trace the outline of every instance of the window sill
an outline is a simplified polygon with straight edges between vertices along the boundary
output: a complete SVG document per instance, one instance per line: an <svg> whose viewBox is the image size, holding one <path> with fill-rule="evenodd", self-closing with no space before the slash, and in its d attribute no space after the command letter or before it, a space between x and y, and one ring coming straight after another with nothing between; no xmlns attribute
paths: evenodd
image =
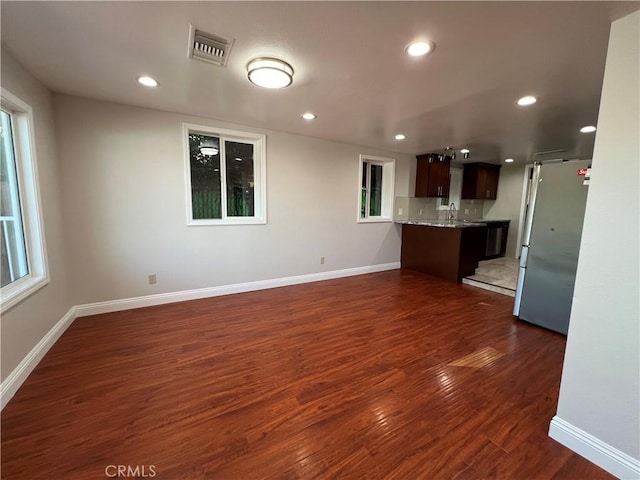
<svg viewBox="0 0 640 480"><path fill-rule="evenodd" d="M16 281L0 290L1 308L3 313L38 291L49 283L49 276L38 276L34 277L29 275Z"/></svg>
<svg viewBox="0 0 640 480"><path fill-rule="evenodd" d="M246 217L239 217L234 219L223 219L217 220L213 219L199 220L190 220L187 222L187 226L219 226L242 225L263 225L267 224L267 220L262 218Z"/></svg>

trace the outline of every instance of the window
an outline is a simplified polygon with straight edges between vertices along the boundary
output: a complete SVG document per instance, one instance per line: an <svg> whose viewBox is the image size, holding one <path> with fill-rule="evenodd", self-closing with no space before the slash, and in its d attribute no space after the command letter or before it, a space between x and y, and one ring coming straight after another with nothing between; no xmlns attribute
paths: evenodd
<svg viewBox="0 0 640 480"><path fill-rule="evenodd" d="M2 310L6 310L48 283L43 233L41 222L37 175L32 129L32 109L19 99L3 89L1 95L0 130L0 202L0 293L2 304Z"/></svg>
<svg viewBox="0 0 640 480"><path fill-rule="evenodd" d="M29 274L26 258L26 248L24 238L22 218L15 160L15 151L13 139L11 114L2 109L0 130L1 152L0 183L2 188L1 192L0 215L1 228L0 232L1 264L0 275L2 288Z"/></svg>
<svg viewBox="0 0 640 480"><path fill-rule="evenodd" d="M201 126L184 124L187 190L188 225L250 224L266 224L265 136Z"/></svg>
<svg viewBox="0 0 640 480"><path fill-rule="evenodd" d="M388 222L393 221L391 217L394 194L394 186L395 160L387 158L361 155L360 156L359 201L358 222Z"/></svg>
<svg viewBox="0 0 640 480"><path fill-rule="evenodd" d="M460 205L462 185L463 171L462 169L454 168L450 168L450 181L449 196L438 198L437 210L449 210L451 203L454 203L456 210L460 210Z"/></svg>

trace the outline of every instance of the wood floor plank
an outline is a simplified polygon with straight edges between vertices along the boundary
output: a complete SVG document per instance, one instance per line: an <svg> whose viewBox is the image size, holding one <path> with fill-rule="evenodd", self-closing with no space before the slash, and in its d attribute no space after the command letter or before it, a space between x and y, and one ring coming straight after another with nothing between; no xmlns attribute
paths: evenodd
<svg viewBox="0 0 640 480"><path fill-rule="evenodd" d="M107 465L154 466L155 479L349 479L478 478L529 479L613 478L606 473L547 437L550 418L555 414L565 343L564 337L513 319L511 313L513 298L467 286L447 283L412 271L393 271L328 281L79 318L57 342L2 413L2 478L7 480L70 479L103 479Z"/></svg>

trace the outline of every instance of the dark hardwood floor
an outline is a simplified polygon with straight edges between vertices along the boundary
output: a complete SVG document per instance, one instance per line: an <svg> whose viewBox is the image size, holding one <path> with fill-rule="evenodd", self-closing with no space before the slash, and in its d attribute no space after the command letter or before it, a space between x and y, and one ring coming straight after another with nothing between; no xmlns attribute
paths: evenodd
<svg viewBox="0 0 640 480"><path fill-rule="evenodd" d="M546 436L551 418L555 414L565 342L560 335L512 319L512 298L464 285L451 284L411 271L392 271L329 281L80 318L64 333L2 413L2 479L104 479L122 464L159 479L309 479L313 478L420 479L603 479L614 478Z"/></svg>

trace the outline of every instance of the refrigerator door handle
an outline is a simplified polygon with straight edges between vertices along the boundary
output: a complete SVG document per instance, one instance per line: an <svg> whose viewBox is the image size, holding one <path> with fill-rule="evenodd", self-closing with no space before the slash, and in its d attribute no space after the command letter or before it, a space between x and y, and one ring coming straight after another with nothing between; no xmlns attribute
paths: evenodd
<svg viewBox="0 0 640 480"><path fill-rule="evenodd" d="M522 240L523 246L529 246L530 242L537 195L540 181L541 181L541 163L536 163L533 168L531 183L529 200L527 214L525 220L525 225L524 234Z"/></svg>
<svg viewBox="0 0 640 480"><path fill-rule="evenodd" d="M526 268L527 264L528 257L529 245L523 245L521 251L520 262L519 266L522 268Z"/></svg>
<svg viewBox="0 0 640 480"><path fill-rule="evenodd" d="M514 316L519 316L522 294L524 283L524 278L526 273L526 269L528 257L529 245L523 245L521 251L518 276L516 290L513 313Z"/></svg>
<svg viewBox="0 0 640 480"><path fill-rule="evenodd" d="M523 243L520 255L519 272L516 289L516 292L514 304L513 315L519 316L524 284L524 277L525 277L529 251L534 212L541 173L541 164L537 161L534 165L532 173L528 204L528 208L525 220L525 227L522 241Z"/></svg>
<svg viewBox="0 0 640 480"><path fill-rule="evenodd" d="M524 277L526 272L526 268L520 266L519 273L517 282L516 293L514 303L513 316L519 316L522 297L522 294L524 282Z"/></svg>

